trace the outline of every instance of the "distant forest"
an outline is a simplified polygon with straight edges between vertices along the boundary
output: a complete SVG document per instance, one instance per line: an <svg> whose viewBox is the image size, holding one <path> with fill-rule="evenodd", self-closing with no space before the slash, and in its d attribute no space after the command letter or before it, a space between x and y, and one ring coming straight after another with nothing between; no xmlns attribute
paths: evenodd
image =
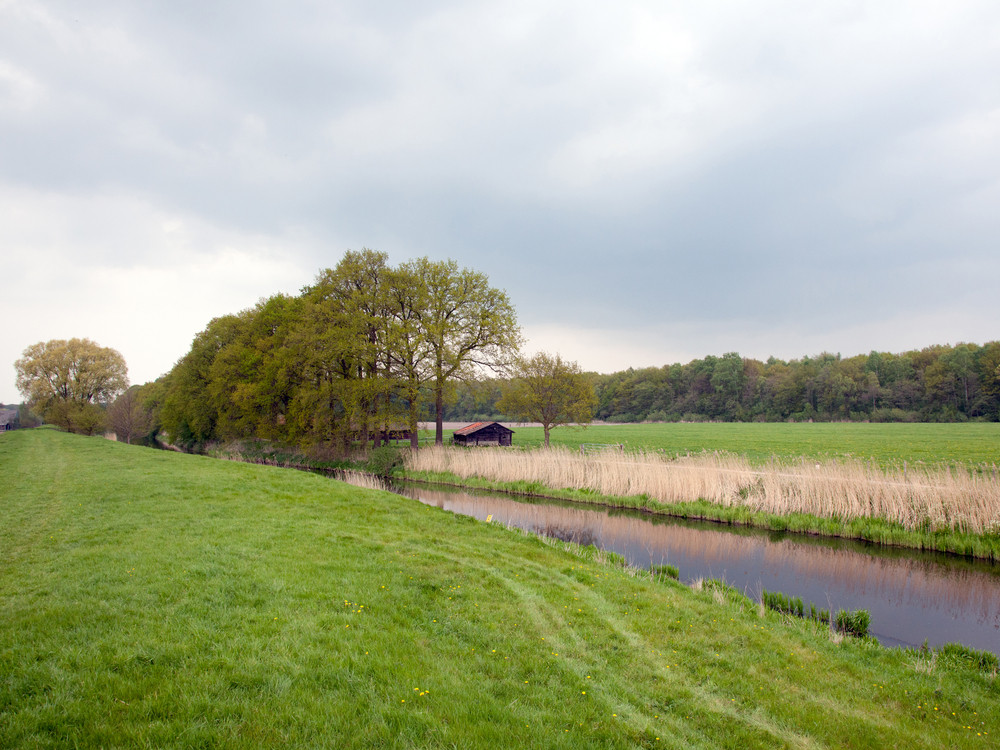
<svg viewBox="0 0 1000 750"><path fill-rule="evenodd" d="M591 373L598 400L597 419L613 422L672 421L796 421L949 422L973 420L1000 421L1000 341L979 345L972 344L942 345L896 354L878 352L846 358L829 353L787 361L771 358L764 362L731 353L694 360L688 363L627 370L610 374ZM495 408L501 390L500 380L488 380L460 386L444 417L452 422L503 417Z"/></svg>

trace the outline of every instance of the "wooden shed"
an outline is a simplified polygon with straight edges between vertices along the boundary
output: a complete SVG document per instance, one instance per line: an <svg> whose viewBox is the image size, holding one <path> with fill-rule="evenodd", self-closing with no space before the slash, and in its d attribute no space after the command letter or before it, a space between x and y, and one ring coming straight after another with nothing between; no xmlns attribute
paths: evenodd
<svg viewBox="0 0 1000 750"><path fill-rule="evenodd" d="M477 422L457 430L453 434L453 441L455 445L477 446L481 445L500 446L512 446L512 436L514 431L494 421L492 422Z"/></svg>

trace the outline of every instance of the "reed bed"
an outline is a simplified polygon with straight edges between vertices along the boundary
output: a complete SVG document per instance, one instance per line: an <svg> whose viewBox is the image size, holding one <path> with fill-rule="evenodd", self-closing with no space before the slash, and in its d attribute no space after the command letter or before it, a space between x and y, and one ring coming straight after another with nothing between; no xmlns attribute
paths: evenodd
<svg viewBox="0 0 1000 750"><path fill-rule="evenodd" d="M391 487L385 479L366 472L353 470L339 470L334 473L334 478L356 487L367 489L383 491L392 491Z"/></svg>
<svg viewBox="0 0 1000 750"><path fill-rule="evenodd" d="M861 518L880 518L914 530L950 530L974 533L1000 533L1000 481L988 473L919 466L885 470L860 461L829 463L804 462L800 465L775 465L763 468L735 455L713 455L672 458L645 452L620 455L610 451L586 456L558 447L550 450L518 451L500 448L465 449L440 447L419 450L407 459L407 470L451 474L467 479L474 477L505 483L538 483L548 488L585 491L609 497L642 497L666 505L701 499L721 506L744 507L750 511L781 515L801 513L844 521Z"/></svg>

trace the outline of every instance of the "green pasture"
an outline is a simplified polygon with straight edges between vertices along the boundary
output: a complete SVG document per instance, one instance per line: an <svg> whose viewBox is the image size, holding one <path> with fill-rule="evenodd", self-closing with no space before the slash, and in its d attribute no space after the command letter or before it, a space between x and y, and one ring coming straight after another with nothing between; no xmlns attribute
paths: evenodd
<svg viewBox="0 0 1000 750"><path fill-rule="evenodd" d="M933 653L884 649L871 642L835 637L823 626L773 613L730 590L708 584L698 591L601 561L602 555L545 541L380 492L359 489L307 473L146 449L42 429L0 435L0 748L222 748L411 747L415 748L990 747L1000 731L1000 691L995 678L960 651Z"/></svg>
<svg viewBox="0 0 1000 750"><path fill-rule="evenodd" d="M919 462L934 464L1000 464L1000 423L653 423L616 425L593 424L584 428L560 427L552 430L552 443L578 449L582 443L623 444L626 450L655 450L674 455L717 451L743 455L754 461L810 459L832 460L847 459L873 460L883 466ZM541 427L515 427L514 445L524 447L539 447L544 443Z"/></svg>

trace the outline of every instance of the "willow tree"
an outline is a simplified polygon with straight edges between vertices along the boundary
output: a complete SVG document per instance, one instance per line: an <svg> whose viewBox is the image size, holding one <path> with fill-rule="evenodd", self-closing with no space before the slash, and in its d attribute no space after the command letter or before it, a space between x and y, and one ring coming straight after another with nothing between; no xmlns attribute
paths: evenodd
<svg viewBox="0 0 1000 750"><path fill-rule="evenodd" d="M435 413L435 444L443 445L443 422L445 386L453 379L472 376L480 368L503 370L515 358L521 339L515 311L505 291L491 287L485 274L468 269L460 269L454 260L434 262L425 257L412 263L412 269L426 289L425 307L420 316L421 328L429 353Z"/></svg>
<svg viewBox="0 0 1000 750"><path fill-rule="evenodd" d="M39 412L46 420L70 431L91 434L102 427L105 417L104 409L121 393L128 388L127 367L123 356L115 349L103 347L88 339L73 338L68 340L52 340L28 346L15 364L17 388L28 400L32 408Z"/></svg>
<svg viewBox="0 0 1000 750"><path fill-rule="evenodd" d="M594 386L590 379L582 372L576 362L563 361L560 355L541 352L528 359L519 359L512 369L513 377L504 387L504 392L496 407L507 415L526 421L539 422L544 429L544 442L546 449L550 444L550 432L553 427L561 425L589 423L592 419L597 403Z"/></svg>

